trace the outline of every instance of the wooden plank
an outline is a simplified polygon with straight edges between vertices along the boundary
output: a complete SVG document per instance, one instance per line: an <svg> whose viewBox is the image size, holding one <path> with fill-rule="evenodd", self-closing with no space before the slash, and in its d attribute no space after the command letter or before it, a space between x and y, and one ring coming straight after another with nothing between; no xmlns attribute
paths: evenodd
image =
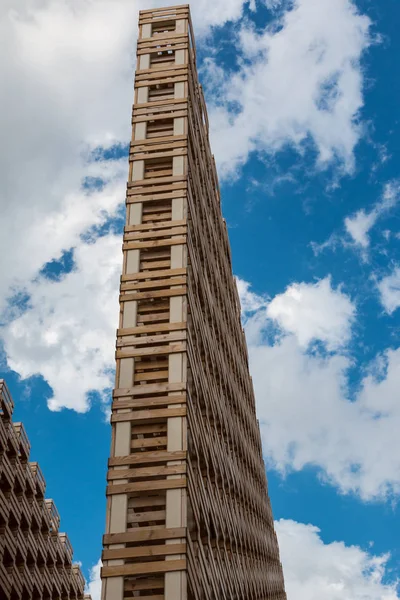
<svg viewBox="0 0 400 600"><path fill-rule="evenodd" d="M109 467L116 466L129 466L137 464L142 464L158 462L168 462L178 460L186 460L187 453L184 451L153 451L151 452L143 452L132 454L125 456L111 457L108 462Z"/></svg>
<svg viewBox="0 0 400 600"><path fill-rule="evenodd" d="M112 404L112 410L122 410L130 408L140 408L160 406L178 404L185 404L187 400L186 395L170 395L168 396L164 396L140 399L134 398L124 401L119 400L115 400Z"/></svg>
<svg viewBox="0 0 400 600"><path fill-rule="evenodd" d="M185 8L179 9L181 10L176 9L162 12L163 13L148 15L140 15L139 20L140 26L144 23L149 22L157 26L161 26L165 21L169 23L178 19L188 19L189 13ZM155 39L160 35L157 31L151 38L141 38L144 39ZM167 33L174 33L175 30L172 31Z"/></svg>
<svg viewBox="0 0 400 600"><path fill-rule="evenodd" d="M161 77L161 73L157 81L148 81L150 80L142 81L135 81L134 85L135 89L142 87L149 87L150 85L154 85L158 83L175 83L184 82L184 83L188 81L188 74L172 77L174 76L165 76Z"/></svg>
<svg viewBox="0 0 400 600"><path fill-rule="evenodd" d="M163 109L169 106L176 106L187 107L188 103L188 98L171 98L168 100L150 100L147 102L136 102L132 106L132 116L138 113L144 112L148 112L148 110L154 110ZM154 145L158 145L157 138L147 138L143 140L131 140L130 147L140 146L141 143L146 145L147 142L151 142L147 144L150 146L152 141ZM168 148L168 150L181 146L187 148L188 145L187 136L180 136L181 142L180 146L178 146L171 144ZM171 136L174 137L179 137L177 136Z"/></svg>
<svg viewBox="0 0 400 600"><path fill-rule="evenodd" d="M176 21L178 19L187 19L190 13L189 13L184 9L181 10L175 9L173 11L165 12L159 14L147 15L149 16L143 15L139 21L140 25L147 24L153 24L158 25L164 22ZM159 34L154 34L153 38L154 38Z"/></svg>
<svg viewBox="0 0 400 600"><path fill-rule="evenodd" d="M147 346L161 343L165 342L169 342L186 341L187 336L185 331L178 331L172 332L166 334L141 336L133 338L129 338L128 340L117 340L117 348L121 348L133 346Z"/></svg>
<svg viewBox="0 0 400 600"><path fill-rule="evenodd" d="M117 470L113 469L108 471L107 478L110 481L122 479L147 478L162 476L179 475L186 474L186 464L162 467L159 466L155 467L147 467L122 470Z"/></svg>
<svg viewBox="0 0 400 600"><path fill-rule="evenodd" d="M177 268L175 269L166 269L147 271L146 272L132 273L125 274L121 276L121 282L125 282L147 280L177 277L182 275L187 276L187 268Z"/></svg>
<svg viewBox="0 0 400 600"><path fill-rule="evenodd" d="M152 95L150 100L147 103L133 104L132 108L131 123L134 117L156 115L162 113L169 114L173 114L179 111L188 111L188 102L186 98L179 99L172 97L169 104L166 104L167 100L163 100L168 92L171 88L164 89L160 88L156 90L158 94L154 96ZM187 141L183 141L179 147L188 147ZM146 139L150 139L157 143L157 135L149 138L143 138ZM167 148L164 147L165 152L169 152L175 148L171 147ZM131 140L130 151L132 148L132 142Z"/></svg>
<svg viewBox="0 0 400 600"><path fill-rule="evenodd" d="M139 292L132 294L125 293L127 294L120 295L119 300L121 302L127 302L141 300L156 298L166 298L171 297L182 296L186 295L187 291L187 287L182 287L180 288L167 290L146 292L140 293Z"/></svg>
<svg viewBox="0 0 400 600"><path fill-rule="evenodd" d="M176 343L170 344L163 346L144 347L136 349L121 351L116 351L116 358L118 359L138 357L149 356L154 356L170 354L175 353L180 353L186 350L186 342L178 342Z"/></svg>
<svg viewBox="0 0 400 600"><path fill-rule="evenodd" d="M182 226L171 226L169 229L163 228L159 230L149 231L138 231L126 232L124 236L124 240L128 241L139 240L145 240L149 239L162 238L167 236L171 236L186 235L187 231L187 226L186 225Z"/></svg>
<svg viewBox="0 0 400 600"><path fill-rule="evenodd" d="M142 528L121 533L107 534L103 536L103 545L109 545L125 543L135 543L152 541L181 539L186 537L186 528L166 528L160 529Z"/></svg>
<svg viewBox="0 0 400 600"><path fill-rule="evenodd" d="M181 408L170 408L164 409L142 410L132 411L128 413L124 413L112 414L111 419L111 423L135 421L140 421L156 419L160 419L186 416L186 407Z"/></svg>
<svg viewBox="0 0 400 600"><path fill-rule="evenodd" d="M149 196L151 196L150 200L153 201L165 199L172 199L176 197L185 197L185 193L181 196L175 196L174 194L182 191L183 190L187 191L187 180L185 180L180 183L174 183L167 185L158 185L160 182L156 180L149 180L153 182L151 187L142 186L136 187L131 186L131 183L134 184L135 182L128 182L127 196L136 196L137 201L149 201ZM169 194L166 198L163 194Z"/></svg>
<svg viewBox="0 0 400 600"><path fill-rule="evenodd" d="M147 46L152 47L157 46L160 40L165 42L165 40L174 42L176 41L181 42L179 41L184 41L188 39L188 33L178 33L168 32L165 34L157 34L157 37L145 38L138 38L138 47L142 47Z"/></svg>
<svg viewBox="0 0 400 600"><path fill-rule="evenodd" d="M171 238L164 240L158 240L154 241L150 240L141 242L125 242L123 245L123 250L142 249L148 249L164 247L172 246L177 245L182 245L186 243L186 237L179 237L175 238Z"/></svg>
<svg viewBox="0 0 400 600"><path fill-rule="evenodd" d="M162 113L155 113L147 115L142 115L136 116L131 119L133 124L152 121L163 120L173 118L173 119L178 118L187 117L187 109L183 110L174 110L166 110ZM173 154L169 154L168 156L173 156Z"/></svg>
<svg viewBox="0 0 400 600"><path fill-rule="evenodd" d="M155 186L155 183L158 186L162 184L176 184L186 182L186 176L182 175L178 175L174 176L170 176L157 178L156 181L152 178L132 181L127 183L128 189L133 188Z"/></svg>
<svg viewBox="0 0 400 600"><path fill-rule="evenodd" d="M134 384L138 384L143 381L147 383L151 381L159 381L160 379L165 380L168 378L168 367L166 363L163 371L159 365L155 364L155 371L144 371L140 373L135 373L134 380Z"/></svg>
<svg viewBox="0 0 400 600"><path fill-rule="evenodd" d="M150 17L145 18L145 17L141 18L139 22L141 26L145 24L156 24L161 23L164 21L169 21L188 18L188 13L185 11L181 11L175 10L172 12L166 12L159 15L153 15ZM156 37L156 33L152 38Z"/></svg>
<svg viewBox="0 0 400 600"><path fill-rule="evenodd" d="M186 551L186 543L182 543L178 544L160 545L142 547L135 547L120 549L104 550L102 557L103 560L125 559L143 557L164 556L184 554Z"/></svg>
<svg viewBox="0 0 400 600"><path fill-rule="evenodd" d="M173 11L182 11L189 12L190 4L181 4L177 5L173 5L166 7L146 9L139 10L139 19L141 19L143 15L147 17L151 15L153 17L161 15L165 13L169 13Z"/></svg>
<svg viewBox="0 0 400 600"><path fill-rule="evenodd" d="M113 390L113 397L115 398L129 396L143 396L147 394L155 394L160 393L186 391L186 382L178 382L176 383L160 383L156 384L144 385L128 388L122 388Z"/></svg>
<svg viewBox="0 0 400 600"><path fill-rule="evenodd" d="M155 290L156 288L160 288L167 289L172 286L181 286L187 283L187 277L176 277L171 279L156 280L145 282L142 281L138 282L130 282L122 283L120 288L121 292L132 291L136 291L140 292L146 290Z"/></svg>
<svg viewBox="0 0 400 600"><path fill-rule="evenodd" d="M186 64L183 69L177 70L173 67L169 66L163 68L159 67L151 72L150 71L144 74L136 72L135 79L135 86L145 82L147 86L152 85L156 82L164 82L164 78L167 81L174 78L188 77L188 69Z"/></svg>
<svg viewBox="0 0 400 600"><path fill-rule="evenodd" d="M183 11L174 10L174 11L162 13L162 14L145 17L141 17L139 22L141 26L145 24L156 24L161 23L164 21L169 21L188 18L188 12L181 10ZM157 34L152 37L155 38Z"/></svg>
<svg viewBox="0 0 400 600"><path fill-rule="evenodd" d="M150 147L154 145L158 146L162 144L172 144L176 142L181 142L187 144L187 136L177 135L172 135L170 136L162 136L155 138L149 138L137 140L132 140L130 144L130 148L135 147Z"/></svg>
<svg viewBox="0 0 400 600"><path fill-rule="evenodd" d="M172 151L167 154L163 151L155 152L154 150L148 151L144 153L138 154L137 151L129 156L132 161L137 161L144 160L164 158L172 157L176 157L180 156L185 157L187 156L187 148L180 148Z"/></svg>
<svg viewBox="0 0 400 600"><path fill-rule="evenodd" d="M131 449L152 448L163 446L167 446L167 437L160 436L156 438L155 437L151 438L136 439L131 441Z"/></svg>
<svg viewBox="0 0 400 600"><path fill-rule="evenodd" d="M183 477L179 479L173 479L154 481L135 482L133 483L112 485L108 486L106 492L107 496L119 494L127 494L137 492L176 489L181 489L186 487L186 478Z"/></svg>
<svg viewBox="0 0 400 600"><path fill-rule="evenodd" d="M188 64L177 65L168 61L168 65L165 65L161 62L157 64L152 65L148 68L139 70L140 69L136 70L135 75L137 77L142 78L147 75L156 75L161 72L170 71L172 75L179 74L182 72L188 72ZM158 53L158 49L147 53L154 54ZM161 48L159 52L162 52Z"/></svg>
<svg viewBox="0 0 400 600"><path fill-rule="evenodd" d="M185 330L187 326L187 322L181 322L177 323L165 323L152 325L148 325L130 328L117 329L117 335L118 337L134 335L139 335L167 331Z"/></svg>
<svg viewBox="0 0 400 600"><path fill-rule="evenodd" d="M158 561L142 563L137 563L121 566L102 567L101 572L101 578L115 577L150 574L165 573L178 571L182 571L186 569L186 560L182 559L183 560L172 561Z"/></svg>
<svg viewBox="0 0 400 600"><path fill-rule="evenodd" d="M172 41L165 38L164 40L160 39L158 45L155 46L139 47L136 53L138 56L171 50L175 52L179 50L188 50L188 40L180 42L176 41L174 44ZM143 73L143 70L139 71Z"/></svg>
<svg viewBox="0 0 400 600"><path fill-rule="evenodd" d="M167 229L167 230L176 228L178 227L187 226L187 222L186 218L181 220L169 221L162 221L160 222L147 224L143 223L139 225L130 225L125 226L124 231L126 233L142 231L146 231ZM145 278L151 276L147 273L140 274L134 274L138 277Z"/></svg>
<svg viewBox="0 0 400 600"><path fill-rule="evenodd" d="M128 194L125 199L126 204L143 203L151 202L160 201L167 199L184 198L186 197L186 184L181 190L177 190L172 192L166 193L147 195L138 194L132 195Z"/></svg>

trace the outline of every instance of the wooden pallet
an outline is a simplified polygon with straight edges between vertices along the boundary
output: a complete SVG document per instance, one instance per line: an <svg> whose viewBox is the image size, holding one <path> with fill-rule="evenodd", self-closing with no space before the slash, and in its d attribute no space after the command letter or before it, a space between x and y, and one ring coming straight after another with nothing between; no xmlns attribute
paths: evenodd
<svg viewBox="0 0 400 600"><path fill-rule="evenodd" d="M245 600L286 599L267 486L246 345L240 319L240 305L232 271L228 235L221 211L217 172L210 148L206 107L197 75L193 30L188 5L184 5L140 12L137 63L126 203L127 209L123 243L123 268L120 290L120 319L116 347L116 381L112 406L112 444L107 487L107 521L103 555L103 600L126 600L140 597L149 600Z"/></svg>
<svg viewBox="0 0 400 600"><path fill-rule="evenodd" d="M90 596L84 596L85 581L78 565L72 563L73 551L66 533L59 533L60 517L53 500L45 498L46 483L38 463L29 461L30 444L22 423L12 423L12 415L14 405L4 380L0 380L0 600L61 600L90 600Z"/></svg>

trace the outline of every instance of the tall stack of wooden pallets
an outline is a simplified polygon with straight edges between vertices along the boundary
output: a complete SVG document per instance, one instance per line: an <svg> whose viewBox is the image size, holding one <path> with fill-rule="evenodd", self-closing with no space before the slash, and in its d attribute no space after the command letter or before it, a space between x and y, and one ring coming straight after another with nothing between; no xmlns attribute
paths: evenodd
<svg viewBox="0 0 400 600"><path fill-rule="evenodd" d="M129 177L126 200L127 210L123 244L123 271L120 290L120 317L116 353L117 369L112 408L112 440L107 489L107 521L103 555L103 600L126 600L134 597L150 600L227 600L286 599L284 584L269 498L245 339L240 320L240 306L232 270L228 237L221 211L217 174L209 143L207 112L196 68L196 52L188 5L140 12Z"/></svg>
<svg viewBox="0 0 400 600"><path fill-rule="evenodd" d="M59 533L60 518L53 500L45 499L46 484L38 463L29 461L30 445L22 423L12 423L12 416L14 404L4 380L0 380L0 600L81 600L84 596L84 579L78 565L72 563L72 548L66 533Z"/></svg>

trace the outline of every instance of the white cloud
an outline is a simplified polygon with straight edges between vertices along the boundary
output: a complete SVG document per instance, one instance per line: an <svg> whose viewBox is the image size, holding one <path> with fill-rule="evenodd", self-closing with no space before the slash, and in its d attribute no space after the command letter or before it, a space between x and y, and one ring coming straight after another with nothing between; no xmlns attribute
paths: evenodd
<svg viewBox="0 0 400 600"><path fill-rule="evenodd" d="M92 600L100 600L101 596L101 584L100 573L102 565L101 558L90 570L90 578L86 588L85 593L91 595Z"/></svg>
<svg viewBox="0 0 400 600"><path fill-rule="evenodd" d="M87 393L93 390L102 391L112 387L112 370L114 366L114 337L118 322L118 296L119 276L122 266L121 238L111 234L100 238L93 244L82 243L75 250L75 268L60 281L52 281L42 277L30 285L27 290L30 296L29 309L3 329L3 336L9 366L25 378L40 373L53 390L54 395L47 404L52 411L67 407L83 413L89 407Z"/></svg>
<svg viewBox="0 0 400 600"><path fill-rule="evenodd" d="M399 600L396 583L385 583L385 576L389 575L387 565L389 555L376 556L357 546L348 546L343 542L324 543L320 536L320 530L314 526L295 522L291 520L280 520L275 523L284 571L286 591L289 600Z"/></svg>
<svg viewBox="0 0 400 600"><path fill-rule="evenodd" d="M395 267L392 273L384 278L378 283L378 287L380 294L380 298L381 302L387 313L392 314L400 305L400 267Z"/></svg>
<svg viewBox="0 0 400 600"><path fill-rule="evenodd" d="M3 306L12 286L24 285L35 276L44 263L60 255L62 250L78 244L80 234L93 224L102 222L114 214L124 195L123 183L127 170L126 161L112 172L101 173L106 167L105 162L87 167L87 147L129 139L129 115L132 92L130 52L132 25L127 23L121 3L115 2L111 11L105 2L67 2L18 0L6 3L0 16L0 78L8 83L0 101L0 117L4 143L0 149L0 173L2 181L0 204L2 212L0 266L2 274L0 285L0 306ZM101 195L86 194L81 188L82 179L96 168L110 183Z"/></svg>
<svg viewBox="0 0 400 600"><path fill-rule="evenodd" d="M289 286L284 293L276 296L268 306L267 311L268 318L275 320L285 331L295 334L300 346L308 346L313 340L319 340L325 343L330 350L336 349L344 345L348 342L351 332L351 326L356 310L350 299L340 289L334 290L331 285L331 281L328 277L313 284L295 283Z"/></svg>
<svg viewBox="0 0 400 600"><path fill-rule="evenodd" d="M251 285L247 282L237 277L236 278L236 284L238 292L240 298L241 308L242 313L250 313L260 309L267 306L268 301L267 297L263 297L251 291Z"/></svg>
<svg viewBox="0 0 400 600"><path fill-rule="evenodd" d="M264 442L264 451L269 464L283 473L311 466L319 468L323 477L344 492L355 492L365 499L383 497L400 492L400 443L398 435L400 424L400 406L396 401L400 378L400 349L389 350L377 359L363 379L354 398L350 394L348 371L352 364L345 348L336 347L336 351L328 354L314 350L310 352L304 343L308 338L301 328L304 314L309 314L304 308L297 313L298 321L293 316L282 336L269 336L272 322L268 315L268 309L262 308L244 317L249 350L250 365L256 395L257 411ZM341 340L338 334L344 323L331 318L327 309L325 322L340 323L339 329L328 330L315 328L314 336L323 342ZM314 286L309 286L307 296L310 307L314 305L313 295L319 293ZM334 302L326 304L335 315Z"/></svg>
<svg viewBox="0 0 400 600"><path fill-rule="evenodd" d="M367 212L363 209L359 210L353 215L346 218L344 223L346 231L351 238L354 245L364 251L368 248L370 243L369 234L370 230L374 227L378 220L386 214L398 202L400 195L400 184L396 179L387 183L384 187L382 197L376 204L371 211Z"/></svg>
<svg viewBox="0 0 400 600"><path fill-rule="evenodd" d="M368 235L370 230L376 223L378 216L375 211L367 213L362 209L352 216L345 219L345 228L347 232L351 237L354 243L355 244L363 248L367 248L369 245L369 237Z"/></svg>
<svg viewBox="0 0 400 600"><path fill-rule="evenodd" d="M280 27L271 27L258 34L247 25L242 28L240 38L244 59L238 73L227 76L211 62L208 76L219 81L218 104L211 108L212 141L222 174L227 174L245 162L250 152L256 150L275 152L290 144L302 153L305 143L311 138L317 147L319 166L323 166L338 158L349 172L354 167L354 149L363 132L357 121L358 114L363 105L363 76L359 61L370 43L368 18L359 14L354 3L349 0L295 0L293 8L284 13ZM215 91L213 86L209 104L215 101ZM234 105L236 113L229 110Z"/></svg>

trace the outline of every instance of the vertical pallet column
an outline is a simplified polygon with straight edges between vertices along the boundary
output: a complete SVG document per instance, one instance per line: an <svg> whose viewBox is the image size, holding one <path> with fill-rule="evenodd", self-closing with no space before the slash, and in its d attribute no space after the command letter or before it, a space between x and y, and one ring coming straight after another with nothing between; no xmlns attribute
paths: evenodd
<svg viewBox="0 0 400 600"><path fill-rule="evenodd" d="M189 433L188 472L188 600L228 600L232 599L259 600L286 600L282 570L268 493L259 428L256 418L254 393L249 372L245 337L240 322L240 304L233 275L227 230L221 212L219 189L214 159L211 153L207 112L202 89L198 80L195 57L192 52L189 56L188 89L189 125L188 148L188 261L190 268L188 279L188 301L190 309L187 332L188 410L187 428Z"/></svg>
<svg viewBox="0 0 400 600"><path fill-rule="evenodd" d="M168 490L166 498L166 528L186 528L187 517L186 513L187 497L186 485L184 488ZM185 416L168 418L167 443L167 452L187 452L186 411ZM167 572L165 576L165 600L179 599L186 600L187 592L186 571ZM186 351L169 355L169 383L175 385L182 381L182 387L186 390L186 380L187 364ZM187 71L189 46L188 39L188 15L183 19L176 19L176 35L184 35L186 41L184 45L175 51L175 68ZM170 324L183 322L187 323L187 298L186 294L170 297ZM186 242L171 247L171 270L187 270L187 249ZM181 222L187 223L187 198L182 196L172 199L172 221ZM183 154L173 157L173 177L187 179L187 157ZM187 113L174 118L174 136L187 138ZM184 80L174 84L175 100L185 100L187 108L187 84ZM186 404L180 404L183 410L186 410ZM186 553L179 558L186 560ZM180 539L181 543L186 543L186 539ZM170 462L171 466L180 463ZM178 477L171 475L171 479Z"/></svg>
<svg viewBox="0 0 400 600"><path fill-rule="evenodd" d="M123 250L124 254L120 301L120 326L117 333L116 378L112 409L112 443L107 492L107 519L103 556L103 600L118 600L141 597L151 600L186 600L186 317L187 149L187 79L189 42L188 29L188 6L140 12L138 51L127 201L127 211Z"/></svg>

